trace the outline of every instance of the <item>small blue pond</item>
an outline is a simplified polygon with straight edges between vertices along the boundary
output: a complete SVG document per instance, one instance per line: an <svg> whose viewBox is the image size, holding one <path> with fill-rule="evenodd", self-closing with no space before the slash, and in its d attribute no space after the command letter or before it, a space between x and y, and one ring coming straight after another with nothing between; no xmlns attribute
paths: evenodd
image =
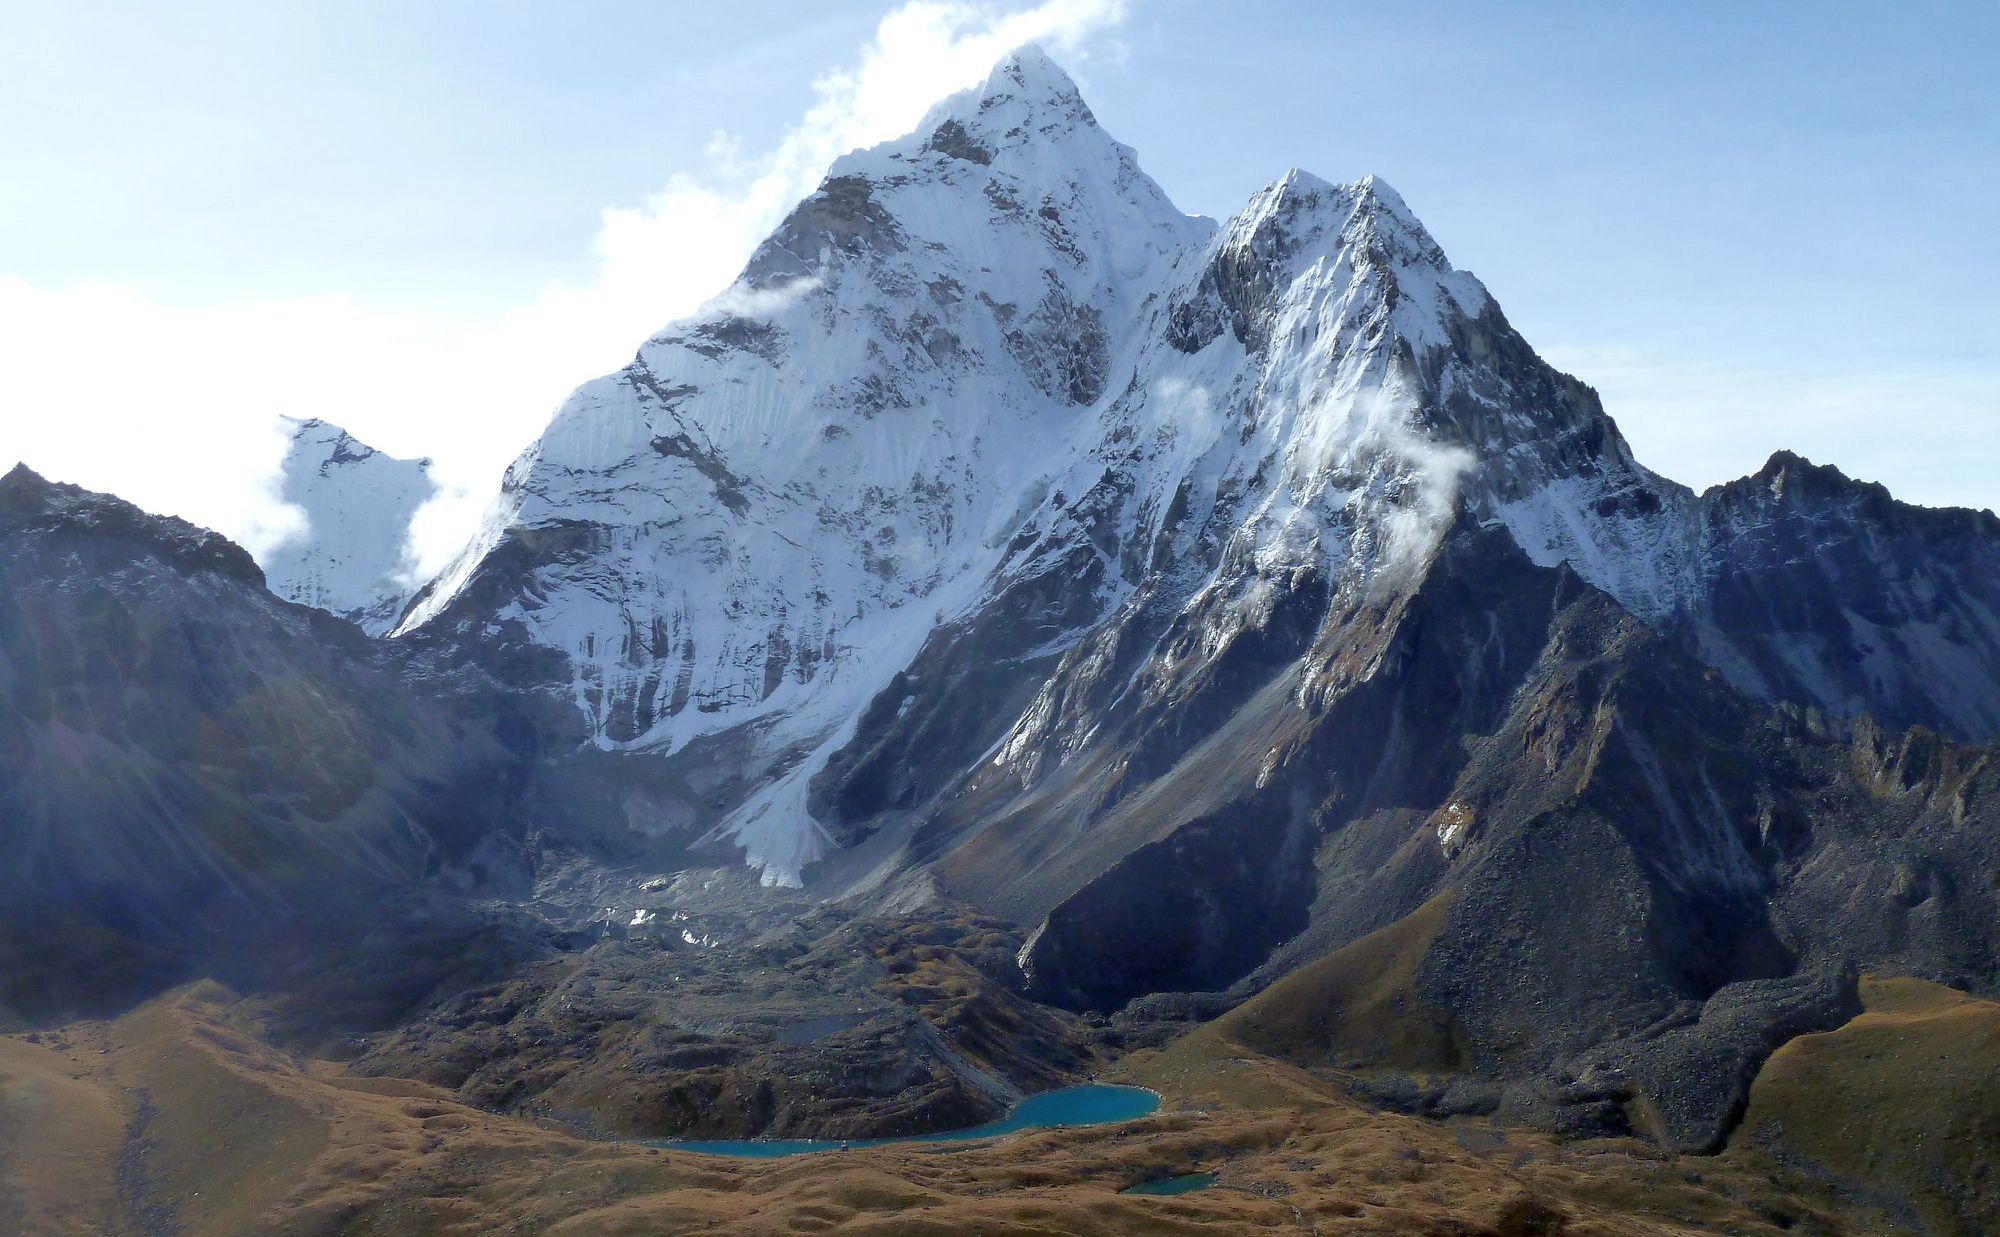
<svg viewBox="0 0 2000 1237"><path fill-rule="evenodd" d="M1216 1177L1215 1173L1201 1172L1147 1181L1125 1189L1122 1193L1129 1195L1167 1196L1180 1195L1205 1189L1214 1184Z"/></svg>
<svg viewBox="0 0 2000 1237"><path fill-rule="evenodd" d="M686 1152L752 1158L774 1158L811 1153L911 1143L952 1143L991 1138L1029 1130L1114 1124L1149 1115L1158 1109L1161 1097L1148 1090L1132 1087L1093 1084L1041 1093L1024 1099L1003 1119L983 1125L941 1133L859 1140L739 1140L697 1141L666 1140L650 1142L652 1146Z"/></svg>

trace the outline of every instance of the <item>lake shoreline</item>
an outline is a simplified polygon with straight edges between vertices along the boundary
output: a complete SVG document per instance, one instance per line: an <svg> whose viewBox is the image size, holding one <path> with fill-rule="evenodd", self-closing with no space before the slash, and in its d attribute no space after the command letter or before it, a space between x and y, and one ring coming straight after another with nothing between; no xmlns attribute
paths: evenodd
<svg viewBox="0 0 2000 1237"><path fill-rule="evenodd" d="M1043 1129L1084 1128L1122 1124L1158 1113L1165 1097L1153 1088L1121 1084L1091 1083L1027 1095L996 1121L950 1131L859 1139L637 1140L653 1148L684 1153L744 1159L768 1159L890 1146L943 1145L977 1142Z"/></svg>

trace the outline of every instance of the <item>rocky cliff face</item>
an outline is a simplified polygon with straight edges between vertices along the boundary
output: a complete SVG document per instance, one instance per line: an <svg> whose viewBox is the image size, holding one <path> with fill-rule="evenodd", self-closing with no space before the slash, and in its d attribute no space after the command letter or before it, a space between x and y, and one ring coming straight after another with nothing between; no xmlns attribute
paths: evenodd
<svg viewBox="0 0 2000 1237"><path fill-rule="evenodd" d="M17 469L0 480L0 839L9 859L0 878L0 946L8 954L0 1011L87 1009L231 958L241 963L379 923L386 903L450 869L471 885L488 831L506 820L506 751L410 693L363 634L337 619L275 599L249 554L215 534Z"/></svg>
<svg viewBox="0 0 2000 1237"><path fill-rule="evenodd" d="M1894 738L1792 706L1769 710L1565 568L1537 568L1504 535L1463 525L1447 537L1414 591L1344 625L1338 641L1366 658L1343 689L1308 709L1296 701L1306 670L1292 667L1145 788L1122 797L1091 780L1084 795L1044 796L949 847L932 868L949 888L1042 914L1021 959L1033 991L1060 1005L1105 1011L1160 1002L1157 993L1210 992L1205 1008L1226 1009L1302 964L1432 913L1436 922L1404 960L1413 972L1403 1017L1442 1025L1445 1049L1423 1065L1455 1080L1407 1092L1382 1082L1384 1098L1434 1111L1496 1111L1570 1130L1620 1130L1632 1122L1685 1149L1712 1149L1730 1129L1763 1056L1792 1035L1835 1026L1854 1014L1854 967L1892 967L1990 991L2000 958L1990 866L2000 855L2000 824L1980 797L1992 751L1957 748L1920 729ZM1349 1067L1384 1068L1394 1036L1348 1048ZM1083 759L1088 770L1119 767L1131 748ZM1327 1007L1319 1025L1337 1027L1344 1011Z"/></svg>
<svg viewBox="0 0 2000 1237"><path fill-rule="evenodd" d="M1894 501L1882 486L1853 481L1835 469L1780 452L1756 475L1709 491L1699 499L1698 581L1671 626L1686 646L1745 690L1763 699L1798 701L1840 716L1868 715L1893 727L1926 726L1963 741L1986 741L2000 734L2000 693L1995 690L1994 667L2000 666L2000 521L1989 511L1923 509Z"/></svg>

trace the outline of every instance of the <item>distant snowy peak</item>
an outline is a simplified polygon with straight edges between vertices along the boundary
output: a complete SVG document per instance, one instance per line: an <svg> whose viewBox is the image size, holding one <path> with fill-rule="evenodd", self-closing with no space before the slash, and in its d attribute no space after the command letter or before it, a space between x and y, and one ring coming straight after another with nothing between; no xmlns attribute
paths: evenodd
<svg viewBox="0 0 2000 1237"><path fill-rule="evenodd" d="M282 598L335 613L378 635L388 632L410 594L409 530L414 513L437 493L428 459L410 460L389 456L357 440L340 427L320 420L286 419L293 437L283 465L282 499L304 510L307 529L268 552L262 564L271 590Z"/></svg>

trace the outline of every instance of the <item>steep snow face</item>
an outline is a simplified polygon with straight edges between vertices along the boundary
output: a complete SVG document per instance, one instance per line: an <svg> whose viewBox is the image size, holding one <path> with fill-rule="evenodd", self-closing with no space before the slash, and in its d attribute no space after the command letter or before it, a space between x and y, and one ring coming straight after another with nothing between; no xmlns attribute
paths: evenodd
<svg viewBox="0 0 2000 1237"><path fill-rule="evenodd" d="M1297 702L1314 709L1365 669L1346 621L1415 586L1447 528L1462 515L1504 527L1546 563L1562 561L1646 615L1671 614L1685 575L1686 492L1640 468L1589 389L1547 368L1515 334L1478 280L1454 267L1397 194L1375 178L1340 187L1295 171L1259 194L1186 262L1152 312L1138 369L1101 411L1094 435L1053 501L1027 527L1036 548L1006 563L999 582L1023 595L1050 596L1065 576L1101 579L1107 604L1070 620L1059 635L1017 657L1055 651L1060 659L989 757L989 768L1027 790L1067 764L1101 764L1109 747L1152 771L1221 724L1245 697L1247 666L1295 665ZM1079 546L1096 547L1099 561L1080 567ZM924 664L909 676L935 678L942 667Z"/></svg>
<svg viewBox="0 0 2000 1237"><path fill-rule="evenodd" d="M1307 608L1323 613L1335 593L1351 601L1414 575L1456 513L1461 483L1477 462L1474 453L1432 424L1434 399L1416 358L1444 346L1454 323L1485 312L1491 301L1475 278L1453 269L1391 188L1374 179L1339 187L1295 171L1260 193L1211 240L1188 254L1166 294L1151 303L1135 367L1100 408L1066 475L1024 526L997 582L999 588L1058 590L1065 577L1096 580L1100 605L1068 608L1071 621L1021 656L1060 651L1063 659L998 748L996 759L1027 781L1093 742L1105 717L1135 717L1179 694L1246 634L1262 630L1301 593L1320 594ZM1135 668L1128 663L1133 647L1152 649Z"/></svg>
<svg viewBox="0 0 2000 1237"><path fill-rule="evenodd" d="M483 533L410 613L405 630L444 619L524 624L532 639L567 652L576 671L571 689L601 745L672 753L701 736L758 721L761 750L775 761L839 744L845 726L944 617L972 603L1019 520L1024 498L1046 482L1115 373L1131 370L1135 320L1183 253L1213 227L1180 214L1093 117L1063 72L1032 49L1003 61L983 87L941 103L912 137L845 157L758 251L740 281L697 315L649 340L628 368L581 388L510 471ZM792 880L821 844L803 810L803 777L751 803L729 830L770 873ZM488 581L502 569L519 572L497 588L500 604L484 610Z"/></svg>
<svg viewBox="0 0 2000 1237"><path fill-rule="evenodd" d="M411 517L436 493L428 459L406 460L382 454L326 421L285 419L292 425L292 442L283 465L282 498L306 511L308 528L267 553L262 564L270 589L282 598L338 614L377 636L388 632L414 589L408 580L414 564L407 547Z"/></svg>

